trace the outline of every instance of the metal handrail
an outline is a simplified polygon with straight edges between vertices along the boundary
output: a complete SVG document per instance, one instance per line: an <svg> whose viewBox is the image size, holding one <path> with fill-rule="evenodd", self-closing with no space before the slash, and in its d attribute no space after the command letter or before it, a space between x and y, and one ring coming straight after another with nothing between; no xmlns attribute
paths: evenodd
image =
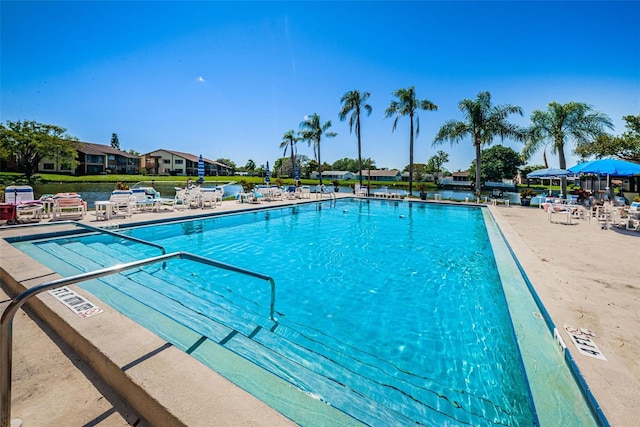
<svg viewBox="0 0 640 427"><path fill-rule="evenodd" d="M148 245L160 249L163 255L166 254L166 249L162 246L158 244L150 242L134 237L126 235L113 231L98 227L91 226L91 225L73 221L62 221L58 222L51 222L35 224L23 224L11 226L7 227L7 229L17 228L36 227L48 226L65 225L74 225L100 233L104 233L135 242Z"/></svg>
<svg viewBox="0 0 640 427"><path fill-rule="evenodd" d="M270 319L277 322L274 316L275 310L275 282L272 277L186 252L175 252L124 264L109 267L73 276L50 281L26 290L13 298L0 317L0 427L10 427L11 421L11 387L12 365L12 343L13 319L20 307L32 297L48 290L110 275L134 268L140 267L175 258L184 259L239 273L270 282L271 290Z"/></svg>

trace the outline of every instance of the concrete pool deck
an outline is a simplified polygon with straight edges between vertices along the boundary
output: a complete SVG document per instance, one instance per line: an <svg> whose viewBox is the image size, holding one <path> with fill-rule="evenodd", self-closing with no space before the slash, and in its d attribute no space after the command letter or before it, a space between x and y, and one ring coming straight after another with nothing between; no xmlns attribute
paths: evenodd
<svg viewBox="0 0 640 427"><path fill-rule="evenodd" d="M547 222L547 214L536 208L499 206L490 209L558 328L565 324L595 331L595 341L608 360L603 361L579 354L563 330L561 334L588 384L612 425L635 425L640 414L640 361L637 356L640 351L640 267L632 261L640 256L640 234L615 230L601 230L596 222L583 221L571 226ZM133 425L141 417L123 402L137 398L135 394L121 398L98 380L91 368L68 361L82 358L65 347L48 327L41 328L20 310L15 323L14 346L13 418L23 418L26 425L69 425ZM47 302L48 293L42 298L66 324L80 325L81 332L95 334L103 344L116 343L106 356L115 361L117 367L130 366L125 374L164 391L155 397L157 404L176 403L176 396L191 399L193 393L177 384L163 384L164 375L152 374L165 371L169 362L180 358L183 372L178 374L186 378L195 373L199 391L207 394L207 399L182 403L180 411L187 413L170 418L150 419L135 424L168 425L288 425L290 421L214 374L201 372L197 362L181 361L191 359L144 329L140 334L128 319L109 310L98 316L101 325L89 326L63 306ZM138 222L288 204L291 200L248 205L227 201L214 209L134 214L132 218L112 220L108 223ZM29 286L52 279L47 271L34 271L33 265L13 258L1 240L0 268L14 271L13 277ZM82 222L92 225L105 225L90 212ZM112 369L96 366L96 370L105 370L112 376L120 375ZM104 330L105 320L111 328ZM114 325L123 323L122 330ZM7 237L8 230L0 236Z"/></svg>

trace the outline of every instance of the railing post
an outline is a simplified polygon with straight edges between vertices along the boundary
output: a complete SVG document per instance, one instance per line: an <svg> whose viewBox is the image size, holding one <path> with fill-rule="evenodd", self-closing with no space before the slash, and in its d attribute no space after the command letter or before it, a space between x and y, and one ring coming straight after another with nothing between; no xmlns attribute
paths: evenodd
<svg viewBox="0 0 640 427"><path fill-rule="evenodd" d="M9 427L11 420L11 380L12 358L12 322L13 314L10 314L9 320L5 322L5 315L9 309L8 306L2 317L2 321L0 324L0 426L5 427Z"/></svg>

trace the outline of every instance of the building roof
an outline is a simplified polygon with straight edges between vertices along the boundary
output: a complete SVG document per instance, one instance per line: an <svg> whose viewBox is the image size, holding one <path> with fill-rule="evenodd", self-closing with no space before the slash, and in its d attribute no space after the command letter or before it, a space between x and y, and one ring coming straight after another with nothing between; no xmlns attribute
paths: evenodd
<svg viewBox="0 0 640 427"><path fill-rule="evenodd" d="M399 175L401 171L397 170L362 170L361 172L362 176L383 177L394 177Z"/></svg>
<svg viewBox="0 0 640 427"><path fill-rule="evenodd" d="M144 155L149 156L159 151L163 151L177 156L198 164L199 159L199 155L195 155L190 153L181 152L173 150L163 149L158 149ZM218 165L232 170L232 167L210 159L203 157L204 162L206 163Z"/></svg>
<svg viewBox="0 0 640 427"><path fill-rule="evenodd" d="M325 175L344 175L348 173L352 173L349 171L322 171L322 174Z"/></svg>
<svg viewBox="0 0 640 427"><path fill-rule="evenodd" d="M434 174L430 173L422 173L422 176L427 177L434 177ZM403 178L406 177L408 178L410 175L411 174L407 171L403 172L402 175Z"/></svg>
<svg viewBox="0 0 640 427"><path fill-rule="evenodd" d="M457 171L459 172L454 172L453 171L452 176L457 177L467 177L469 176L469 172L467 171Z"/></svg>
<svg viewBox="0 0 640 427"><path fill-rule="evenodd" d="M128 158L133 158L137 159L140 156L128 153L128 152L116 149L109 145L97 144L93 143L81 142L76 142L76 150L86 154L95 155L108 155L110 154L117 155Z"/></svg>

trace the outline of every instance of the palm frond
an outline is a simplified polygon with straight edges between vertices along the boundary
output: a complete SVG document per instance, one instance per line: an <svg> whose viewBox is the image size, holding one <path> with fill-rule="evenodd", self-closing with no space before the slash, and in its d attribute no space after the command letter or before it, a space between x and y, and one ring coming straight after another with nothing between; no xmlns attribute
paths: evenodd
<svg viewBox="0 0 640 427"><path fill-rule="evenodd" d="M462 140L466 137L473 136L472 128L468 124L468 123L456 120L451 120L444 123L440 128L433 141L433 146L441 144L448 141L452 144L460 142Z"/></svg>

